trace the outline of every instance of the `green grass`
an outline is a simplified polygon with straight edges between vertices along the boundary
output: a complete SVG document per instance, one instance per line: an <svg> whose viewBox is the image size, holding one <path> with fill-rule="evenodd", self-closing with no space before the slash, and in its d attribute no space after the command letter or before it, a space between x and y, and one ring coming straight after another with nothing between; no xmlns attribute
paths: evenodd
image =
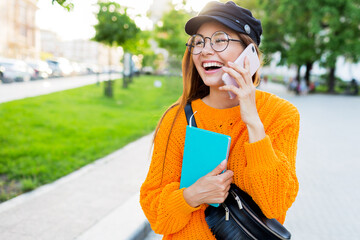
<svg viewBox="0 0 360 240"><path fill-rule="evenodd" d="M0 136L0 201L6 200L19 194L55 180L122 147L132 141L153 131L164 110L180 96L182 88L181 79L176 77L141 76L134 79L133 83L129 85L129 89L122 89L120 79L114 85L114 98L110 99L103 96L103 86L92 85L42 96L0 104L0 117L1 121ZM163 83L161 88L154 87L154 80L159 80Z"/></svg>

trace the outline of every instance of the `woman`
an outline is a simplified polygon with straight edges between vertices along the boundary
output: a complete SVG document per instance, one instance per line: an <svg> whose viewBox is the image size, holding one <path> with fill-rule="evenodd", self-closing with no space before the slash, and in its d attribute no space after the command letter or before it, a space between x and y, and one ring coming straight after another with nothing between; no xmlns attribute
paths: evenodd
<svg viewBox="0 0 360 240"><path fill-rule="evenodd" d="M299 113L292 104L272 94L256 90L259 79L258 72L251 78L249 71L249 62L246 58L243 66L232 63L249 43L259 46L262 30L260 21L254 18L251 12L230 2L225 3L209 2L198 15L187 22L185 30L189 35L193 35L188 42L182 65L184 90L180 99L163 116L155 133L152 161L147 177L141 188L140 202L153 230L157 233L165 235L163 239L215 239L207 225L204 213L209 203L222 203L226 198L232 182L248 193L259 206L268 218L275 218L283 223L288 209L294 201L298 190L298 183L295 171L295 160L299 127ZM186 127L187 123L183 107L191 100L198 128L204 129L228 135L232 138L228 162L223 162L211 172L187 188L179 189ZM223 73L227 73L235 79L239 86L224 86L222 79ZM236 97L230 100L228 92L232 92ZM226 168L226 173L221 172Z"/></svg>

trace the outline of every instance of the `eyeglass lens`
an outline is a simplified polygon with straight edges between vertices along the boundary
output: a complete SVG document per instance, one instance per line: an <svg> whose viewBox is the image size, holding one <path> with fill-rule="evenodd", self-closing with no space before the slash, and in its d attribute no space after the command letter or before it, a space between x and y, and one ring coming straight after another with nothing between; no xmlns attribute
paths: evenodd
<svg viewBox="0 0 360 240"><path fill-rule="evenodd" d="M212 36L210 40L210 44L213 50L217 51L218 52L224 51L227 47L229 43L229 39L228 35L224 32L215 32ZM190 52L195 55L201 53L201 52L205 46L205 39L208 39L200 35L196 34L189 38L188 45L187 43Z"/></svg>

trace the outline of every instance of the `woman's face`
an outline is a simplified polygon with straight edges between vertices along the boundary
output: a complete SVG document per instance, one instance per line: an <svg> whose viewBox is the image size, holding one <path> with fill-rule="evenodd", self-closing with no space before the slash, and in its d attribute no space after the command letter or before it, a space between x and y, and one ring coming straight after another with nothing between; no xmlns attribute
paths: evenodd
<svg viewBox="0 0 360 240"><path fill-rule="evenodd" d="M221 67L224 66L228 66L228 61L234 62L243 50L244 49L240 42L233 41L229 41L229 44L225 50L221 52L217 52L211 48L210 44L210 40L207 38L205 40L205 45L201 53L197 55L192 55L193 61L197 70L201 77L205 85L210 86L220 86L225 85L221 79L224 72ZM210 23L205 23L198 29L197 33L203 36L204 38L207 37L211 38L214 33L218 31L222 31L228 34L230 39L240 39L236 32L217 22L208 22Z"/></svg>

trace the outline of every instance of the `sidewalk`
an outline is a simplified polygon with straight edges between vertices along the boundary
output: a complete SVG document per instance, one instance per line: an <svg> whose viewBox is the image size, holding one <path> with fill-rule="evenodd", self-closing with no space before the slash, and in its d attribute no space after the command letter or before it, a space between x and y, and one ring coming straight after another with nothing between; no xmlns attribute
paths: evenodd
<svg viewBox="0 0 360 240"><path fill-rule="evenodd" d="M79 170L52 183L39 188L34 191L15 198L0 205L0 239L5 240L68 240L72 239L89 240L135 239L134 236L139 236L141 240L150 230L139 204L139 189L146 176L149 164L150 149L152 138L152 133L103 158Z"/></svg>

